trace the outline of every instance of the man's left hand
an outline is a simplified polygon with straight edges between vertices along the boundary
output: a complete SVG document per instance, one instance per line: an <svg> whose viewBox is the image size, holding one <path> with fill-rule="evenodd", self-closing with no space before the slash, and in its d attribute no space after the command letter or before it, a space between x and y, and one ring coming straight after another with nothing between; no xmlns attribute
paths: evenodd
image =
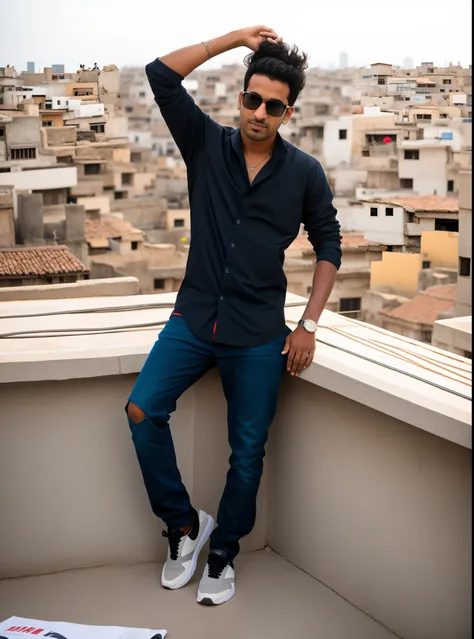
<svg viewBox="0 0 474 639"><path fill-rule="evenodd" d="M297 376L306 368L310 365L313 360L316 344L315 334L307 332L303 327L299 326L287 337L282 354L288 354L287 370L293 376Z"/></svg>

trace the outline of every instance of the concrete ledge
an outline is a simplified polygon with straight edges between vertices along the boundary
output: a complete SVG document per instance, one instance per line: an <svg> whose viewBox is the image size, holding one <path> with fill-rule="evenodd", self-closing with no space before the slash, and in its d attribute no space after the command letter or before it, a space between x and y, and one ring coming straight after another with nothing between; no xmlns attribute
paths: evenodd
<svg viewBox="0 0 474 639"><path fill-rule="evenodd" d="M325 310L320 322L316 354L312 365L301 375L301 379L327 389L401 420L411 425L466 447L471 447L471 361L360 322L355 322ZM58 380L129 374L139 372L162 326L169 318L176 295L172 294L61 300L61 306L54 300L33 303L6 303L0 306L0 338L22 330L27 333L0 339L0 383ZM307 302L303 297L287 295L286 321L294 329Z"/></svg>
<svg viewBox="0 0 474 639"><path fill-rule="evenodd" d="M108 296L135 295L139 293L138 283L138 279L131 277L119 277L117 278L109 278L85 280L74 283L16 287L0 288L0 302L12 301L61 299Z"/></svg>

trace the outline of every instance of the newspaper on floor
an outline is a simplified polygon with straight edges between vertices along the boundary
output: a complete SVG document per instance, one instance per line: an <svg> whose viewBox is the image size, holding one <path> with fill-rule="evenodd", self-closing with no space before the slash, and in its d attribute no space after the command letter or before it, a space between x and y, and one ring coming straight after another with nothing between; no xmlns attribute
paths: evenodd
<svg viewBox="0 0 474 639"><path fill-rule="evenodd" d="M15 639L33 637L56 639L164 639L168 632L163 629L159 630L104 626L93 626L62 622L52 622L40 620L16 617L12 617L0 623L0 639Z"/></svg>

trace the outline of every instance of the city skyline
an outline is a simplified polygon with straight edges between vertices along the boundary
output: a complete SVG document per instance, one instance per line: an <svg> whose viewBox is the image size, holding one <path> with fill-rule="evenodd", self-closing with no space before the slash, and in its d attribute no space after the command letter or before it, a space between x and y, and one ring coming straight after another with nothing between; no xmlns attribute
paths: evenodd
<svg viewBox="0 0 474 639"><path fill-rule="evenodd" d="M181 24L182 11L178 12L170 7L158 7L150 0L135 0L133 14L124 0L114 2L114 11L110 12L110 6L86 0L75 6L52 0L48 5L47 27L55 38L44 38L44 30L38 27L45 19L44 9L32 0L19 0L13 5L5 0L0 0L0 15L7 17L0 24L0 66L9 64L19 71L26 70L27 61L34 61L37 70L52 64L65 64L66 72L75 72L81 63L91 67L97 61L100 66L113 63L120 67L140 66L169 51L203 39L208 39L250 23L265 23L274 28L290 43L295 43L308 53L311 67L339 68L341 52L347 53L350 67L362 67L381 61L403 67L405 58L411 58L416 66L428 60L438 66L444 66L450 62L467 67L471 61L471 43L470 20L460 20L455 31L446 31L435 15L426 14L421 6L402 0L387 24L382 24L379 5L372 0L356 5L342 0L324 8L323 16L309 3L298 12L286 13L286 6L279 0L275 0L271 13L254 11L250 20L222 15L216 0L209 0L203 5L186 7L187 23ZM240 47L206 63L209 69L236 62L242 62L247 50ZM461 0L460 11L467 18L471 10L468 0ZM410 9L410 23L405 22L404 5ZM400 41L405 42L406 49L400 49ZM328 26L334 25L335 36Z"/></svg>

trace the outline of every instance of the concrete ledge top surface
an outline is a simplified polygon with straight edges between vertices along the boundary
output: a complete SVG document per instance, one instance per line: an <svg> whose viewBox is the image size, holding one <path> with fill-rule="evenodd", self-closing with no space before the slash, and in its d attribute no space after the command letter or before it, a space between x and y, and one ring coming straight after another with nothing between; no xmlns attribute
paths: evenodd
<svg viewBox="0 0 474 639"><path fill-rule="evenodd" d="M312 365L301 375L301 379L323 387L463 446L471 447L471 382L472 364L470 360L367 324L346 318L325 310L318 325L316 354ZM177 293L168 294L5 302L0 303L0 383L39 382L138 373L161 328L159 323L168 321ZM295 327L307 303L305 298L287 294L286 320L291 329Z"/></svg>

